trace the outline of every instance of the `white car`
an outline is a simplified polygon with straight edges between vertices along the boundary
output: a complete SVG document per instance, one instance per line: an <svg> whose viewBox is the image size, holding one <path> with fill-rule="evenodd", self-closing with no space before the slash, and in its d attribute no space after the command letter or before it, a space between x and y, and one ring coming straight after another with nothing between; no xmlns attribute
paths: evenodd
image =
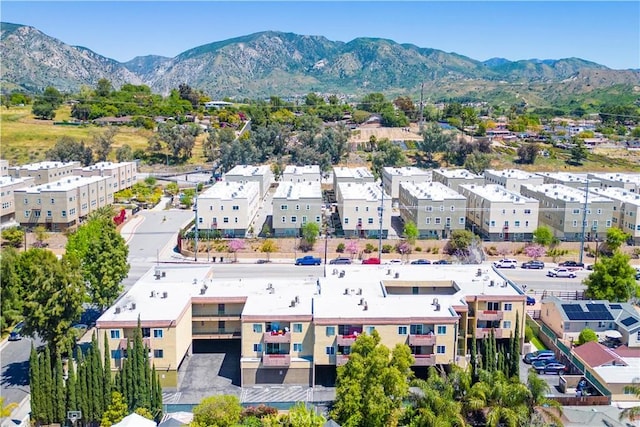
<svg viewBox="0 0 640 427"><path fill-rule="evenodd" d="M384 264L400 264L398 265L404 264L402 260L398 259L390 259L392 260L385 261Z"/></svg>
<svg viewBox="0 0 640 427"><path fill-rule="evenodd" d="M501 260L494 262L493 265L497 268L510 268L514 269L516 268L518 264L517 260L513 259L501 259Z"/></svg>
<svg viewBox="0 0 640 427"><path fill-rule="evenodd" d="M575 272L572 271L566 268L554 268L550 270L549 270L547 274L547 276L552 277L560 277L575 278L576 276Z"/></svg>

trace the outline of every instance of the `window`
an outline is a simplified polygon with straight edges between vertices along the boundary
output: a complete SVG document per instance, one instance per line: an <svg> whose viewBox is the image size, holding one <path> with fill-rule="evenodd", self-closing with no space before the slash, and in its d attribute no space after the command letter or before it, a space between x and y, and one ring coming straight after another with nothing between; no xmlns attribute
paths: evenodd
<svg viewBox="0 0 640 427"><path fill-rule="evenodd" d="M305 215L303 216L302 217L302 223L305 224L307 223L307 216Z"/></svg>
<svg viewBox="0 0 640 427"><path fill-rule="evenodd" d="M602 209L597 209L597 211L596 211L598 215L601 215L602 213Z"/></svg>
<svg viewBox="0 0 640 427"><path fill-rule="evenodd" d="M504 226L507 227L509 226L509 221L507 220L508 221L504 221Z"/></svg>
<svg viewBox="0 0 640 427"><path fill-rule="evenodd" d="M577 222L575 219L573 222L573 227L577 227Z"/></svg>
<svg viewBox="0 0 640 427"><path fill-rule="evenodd" d="M425 221L425 222L427 225L431 223L431 218L427 217Z"/></svg>
<svg viewBox="0 0 640 427"><path fill-rule="evenodd" d="M326 336L334 336L335 334L335 327L331 326L327 326L326 329Z"/></svg>
<svg viewBox="0 0 640 427"><path fill-rule="evenodd" d="M300 205L295 205L295 210L300 210Z"/></svg>
<svg viewBox="0 0 640 427"><path fill-rule="evenodd" d="M439 208L439 209L442 213L444 210L444 205L441 205Z"/></svg>
<svg viewBox="0 0 640 427"><path fill-rule="evenodd" d="M611 220L607 220L606 222L606 226L607 228L611 227Z"/></svg>
<svg viewBox="0 0 640 427"><path fill-rule="evenodd" d="M163 338L163 330L161 329L155 329L153 330L154 338Z"/></svg>
<svg viewBox="0 0 640 427"><path fill-rule="evenodd" d="M441 219L440 217L436 217L435 219L434 217L434 223L437 224L441 224Z"/></svg>
<svg viewBox="0 0 640 427"><path fill-rule="evenodd" d="M163 358L164 354L163 349L154 349L153 352L153 357L156 358Z"/></svg>
<svg viewBox="0 0 640 427"><path fill-rule="evenodd" d="M344 218L344 224L349 224L349 218Z"/></svg>
<svg viewBox="0 0 640 427"><path fill-rule="evenodd" d="M441 335L446 334L446 331L447 327L442 325L438 325L440 326L437 326L437 334Z"/></svg>
<svg viewBox="0 0 640 427"><path fill-rule="evenodd" d="M256 343L258 344L253 344L253 351L256 352L262 352L262 344L260 343Z"/></svg>
<svg viewBox="0 0 640 427"><path fill-rule="evenodd" d="M301 333L302 331L302 324L300 323L294 323L293 326L293 332L297 333Z"/></svg>
<svg viewBox="0 0 640 427"><path fill-rule="evenodd" d="M303 352L302 343L294 343L293 348L294 351L297 352Z"/></svg>
<svg viewBox="0 0 640 427"><path fill-rule="evenodd" d="M234 223L238 223L238 219L236 216L234 219Z"/></svg>
<svg viewBox="0 0 640 427"><path fill-rule="evenodd" d="M511 321L503 321L503 328L508 329L512 328L511 327Z"/></svg>
<svg viewBox="0 0 640 427"><path fill-rule="evenodd" d="M120 331L118 330L112 330L111 329L110 334L111 339L120 339Z"/></svg>
<svg viewBox="0 0 640 427"><path fill-rule="evenodd" d="M121 357L121 353L119 349L117 350L111 350L111 358L116 359L120 359Z"/></svg>
<svg viewBox="0 0 640 427"><path fill-rule="evenodd" d="M143 338L149 338L151 336L151 332L150 328L141 328Z"/></svg>
<svg viewBox="0 0 640 427"><path fill-rule="evenodd" d="M437 354L445 354L446 348L444 345L438 345L437 348Z"/></svg>
<svg viewBox="0 0 640 427"><path fill-rule="evenodd" d="M578 209L573 209L572 212L574 214L579 214L580 212L580 210Z"/></svg>
<svg viewBox="0 0 640 427"><path fill-rule="evenodd" d="M198 219L199 224L202 224L203 223L203 219L204 218L200 217Z"/></svg>
<svg viewBox="0 0 640 427"><path fill-rule="evenodd" d="M307 204L306 206L306 210L310 210L310 204Z"/></svg>
<svg viewBox="0 0 640 427"><path fill-rule="evenodd" d="M463 217L459 217L459 224L463 225L464 223L465 225L465 218Z"/></svg>
<svg viewBox="0 0 640 427"><path fill-rule="evenodd" d="M291 221L292 223L296 223L297 221L297 216L291 216Z"/></svg>
<svg viewBox="0 0 640 427"><path fill-rule="evenodd" d="M52 211L48 210L47 213L47 217L51 218L52 216Z"/></svg>
<svg viewBox="0 0 640 427"><path fill-rule="evenodd" d="M399 326L398 329L398 334L401 335L407 335L407 327L405 326Z"/></svg>
<svg viewBox="0 0 640 427"><path fill-rule="evenodd" d="M359 207L357 205L355 208L356 213L357 212L359 211Z"/></svg>
<svg viewBox="0 0 640 427"><path fill-rule="evenodd" d="M504 303L503 308L504 311L512 311L512 303Z"/></svg>
<svg viewBox="0 0 640 427"><path fill-rule="evenodd" d="M41 200L39 197L36 201L36 202L39 206L41 204Z"/></svg>
<svg viewBox="0 0 640 427"><path fill-rule="evenodd" d="M415 286L413 287L412 288L412 294L414 295L418 295L419 293L419 287Z"/></svg>
<svg viewBox="0 0 640 427"><path fill-rule="evenodd" d="M321 221L321 217L320 216L316 216L316 217L315 221L319 223Z"/></svg>
<svg viewBox="0 0 640 427"><path fill-rule="evenodd" d="M327 355L335 355L335 348L333 346L329 346L328 348L327 346L325 350Z"/></svg>
<svg viewBox="0 0 640 427"><path fill-rule="evenodd" d="M592 225L594 229L597 229L598 227L598 220L593 220L593 224Z"/></svg>
<svg viewBox="0 0 640 427"><path fill-rule="evenodd" d="M29 201L26 197L24 200L24 204L27 205L28 205Z"/></svg>
<svg viewBox="0 0 640 427"><path fill-rule="evenodd" d="M288 210L288 205L281 205L280 208L282 210Z"/></svg>
<svg viewBox="0 0 640 427"><path fill-rule="evenodd" d="M41 212L39 211L41 210L34 210L34 216L36 217L40 217Z"/></svg>
<svg viewBox="0 0 640 427"><path fill-rule="evenodd" d="M225 313L225 308L226 308L224 303L219 303L218 306L218 314L220 315L224 315Z"/></svg>
<svg viewBox="0 0 640 427"><path fill-rule="evenodd" d="M496 224L494 220L493 219L490 223L491 227L495 227Z"/></svg>
<svg viewBox="0 0 640 427"><path fill-rule="evenodd" d="M281 222L284 223L286 223L286 216L282 216L281 218Z"/></svg>
<svg viewBox="0 0 640 427"><path fill-rule="evenodd" d="M524 214L531 214L531 209L525 209L524 212Z"/></svg>
<svg viewBox="0 0 640 427"><path fill-rule="evenodd" d="M450 206L450 211L453 211L451 212L455 211L455 206L453 205Z"/></svg>
<svg viewBox="0 0 640 427"><path fill-rule="evenodd" d="M239 206L238 205L234 205L233 207L232 205L232 210L237 211L239 210Z"/></svg>
<svg viewBox="0 0 640 427"><path fill-rule="evenodd" d="M515 221L514 223L515 227L520 227L520 221Z"/></svg>
<svg viewBox="0 0 640 427"><path fill-rule="evenodd" d="M53 198L50 199L51 204L55 204L55 199Z"/></svg>
<svg viewBox="0 0 640 427"><path fill-rule="evenodd" d="M263 326L262 324L253 324L253 332L256 333L262 333L263 329L262 330Z"/></svg>
<svg viewBox="0 0 640 427"><path fill-rule="evenodd" d="M372 334L375 329L375 326L367 326L365 329L366 333L370 335Z"/></svg>
<svg viewBox="0 0 640 427"><path fill-rule="evenodd" d="M224 217L223 219L223 223L229 223L229 219L228 217Z"/></svg>
<svg viewBox="0 0 640 427"><path fill-rule="evenodd" d="M493 311L497 311L501 308L498 307L500 306L499 302L487 302L487 310Z"/></svg>
<svg viewBox="0 0 640 427"><path fill-rule="evenodd" d="M431 206L427 206L426 208L426 212L431 212L433 211L433 207Z"/></svg>
<svg viewBox="0 0 640 427"><path fill-rule="evenodd" d="M368 224L373 224L374 222L372 217L369 217L367 221Z"/></svg>

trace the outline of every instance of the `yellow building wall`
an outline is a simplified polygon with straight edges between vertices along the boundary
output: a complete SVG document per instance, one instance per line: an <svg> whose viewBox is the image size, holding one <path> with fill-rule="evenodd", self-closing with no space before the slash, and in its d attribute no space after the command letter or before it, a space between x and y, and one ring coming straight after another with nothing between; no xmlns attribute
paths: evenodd
<svg viewBox="0 0 640 427"><path fill-rule="evenodd" d="M321 325L315 324L313 327L315 342L314 341L313 354L315 365L331 365L335 364L335 356L329 355L326 352L326 347L335 347L335 351L337 354L337 347L336 340L338 332L338 325ZM326 330L328 326L334 327L335 334L327 337Z"/></svg>

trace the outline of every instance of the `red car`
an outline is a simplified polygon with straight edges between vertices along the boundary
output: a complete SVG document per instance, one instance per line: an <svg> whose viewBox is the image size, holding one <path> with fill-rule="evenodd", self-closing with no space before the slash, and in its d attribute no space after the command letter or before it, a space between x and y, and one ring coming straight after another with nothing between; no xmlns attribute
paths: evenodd
<svg viewBox="0 0 640 427"><path fill-rule="evenodd" d="M378 258L372 257L374 258L369 258L362 261L362 264L379 264L381 263L379 258Z"/></svg>

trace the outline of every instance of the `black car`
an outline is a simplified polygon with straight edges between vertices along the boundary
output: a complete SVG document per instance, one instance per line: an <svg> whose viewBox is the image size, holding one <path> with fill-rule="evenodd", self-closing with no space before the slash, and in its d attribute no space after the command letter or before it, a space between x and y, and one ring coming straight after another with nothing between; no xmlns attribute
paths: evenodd
<svg viewBox="0 0 640 427"><path fill-rule="evenodd" d="M430 261L426 259L418 259L410 262L412 263L410 264L419 265L426 265L431 264L431 261Z"/></svg>
<svg viewBox="0 0 640 427"><path fill-rule="evenodd" d="M543 269L545 266L544 262L536 260L532 260L522 263L521 268L526 269Z"/></svg>
<svg viewBox="0 0 640 427"><path fill-rule="evenodd" d="M330 260L329 264L343 264L341 265L347 264L351 264L352 262L350 258L344 257L340 257Z"/></svg>
<svg viewBox="0 0 640 427"><path fill-rule="evenodd" d="M582 268L584 268L584 263L580 263L575 261L565 261L558 264L558 265L562 267Z"/></svg>
<svg viewBox="0 0 640 427"><path fill-rule="evenodd" d="M442 259L440 260L435 261L431 264L445 265L449 265L453 263L452 262L448 260Z"/></svg>

